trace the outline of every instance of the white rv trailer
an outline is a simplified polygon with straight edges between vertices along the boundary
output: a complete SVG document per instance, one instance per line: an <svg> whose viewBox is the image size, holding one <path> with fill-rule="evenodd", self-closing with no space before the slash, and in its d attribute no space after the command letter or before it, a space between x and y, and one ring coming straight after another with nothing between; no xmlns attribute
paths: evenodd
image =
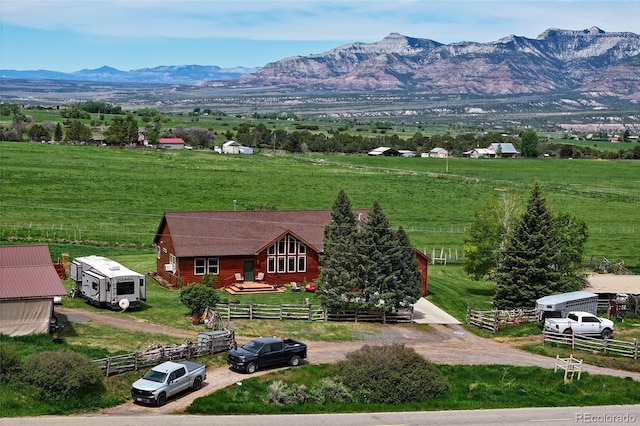
<svg viewBox="0 0 640 426"><path fill-rule="evenodd" d="M588 312L597 315L598 295L594 293L583 291L575 291L566 293L551 295L540 298L536 301L536 308L539 321L543 321L547 318L565 318L570 311L579 311Z"/></svg>
<svg viewBox="0 0 640 426"><path fill-rule="evenodd" d="M72 293L87 300L91 304L97 306L107 306L112 309L122 309L139 307L141 301L146 300L146 284L144 275L129 269L114 261L104 257L94 255L75 258L70 264L70 278L74 280L76 285Z"/></svg>

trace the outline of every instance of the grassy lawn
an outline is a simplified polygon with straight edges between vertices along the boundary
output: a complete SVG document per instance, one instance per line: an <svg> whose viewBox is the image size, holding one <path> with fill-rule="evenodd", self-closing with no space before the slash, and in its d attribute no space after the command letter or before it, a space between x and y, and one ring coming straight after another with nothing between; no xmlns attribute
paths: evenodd
<svg viewBox="0 0 640 426"><path fill-rule="evenodd" d="M444 365L438 366L450 382L448 392L423 403L399 404L371 404L358 400L348 403L326 402L322 404L311 402L287 406L279 406L263 403L269 384L276 380L304 385L308 388L321 379L332 375L331 365L306 365L272 373L259 377L243 379L242 386L235 385L219 390L208 396L199 398L185 411L189 414L286 414L372 412L491 409L501 408L577 406L636 404L640 383L626 379L582 373L581 379L565 384L561 372L535 367L518 367L499 365L470 366L456 365L452 366Z"/></svg>

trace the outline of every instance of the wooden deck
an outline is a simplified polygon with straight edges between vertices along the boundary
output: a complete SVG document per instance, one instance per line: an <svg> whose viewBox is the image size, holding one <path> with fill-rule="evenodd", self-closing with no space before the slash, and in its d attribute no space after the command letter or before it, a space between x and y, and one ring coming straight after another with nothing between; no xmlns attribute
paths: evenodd
<svg viewBox="0 0 640 426"><path fill-rule="evenodd" d="M285 290L281 287L276 287L267 283L247 282L242 283L237 283L230 286L225 287L224 290L231 294L237 295L238 294L249 294L272 293L283 293Z"/></svg>

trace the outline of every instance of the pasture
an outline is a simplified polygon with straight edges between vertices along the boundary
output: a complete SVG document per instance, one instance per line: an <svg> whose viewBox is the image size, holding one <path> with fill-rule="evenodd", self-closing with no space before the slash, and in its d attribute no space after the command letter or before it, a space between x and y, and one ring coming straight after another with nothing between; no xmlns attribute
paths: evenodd
<svg viewBox="0 0 640 426"><path fill-rule="evenodd" d="M251 209L273 206L278 209L330 209L340 188L345 188L354 208L369 209L377 199L394 227L403 226L414 245L430 255L433 248L457 249L460 256L467 226L472 222L474 210L481 207L487 199L506 193L518 197L523 210L534 180L538 180L552 212L567 211L585 220L590 228L585 253L585 264L605 258L614 261L623 261L627 267L638 268L640 255L640 162L551 159L483 159L382 158L359 155L279 155L269 151L251 155L222 155L207 151L167 151L3 142L0 146L0 242L40 242L52 244L82 244L92 246L128 247L151 253L153 237L164 211L181 210L214 210Z"/></svg>

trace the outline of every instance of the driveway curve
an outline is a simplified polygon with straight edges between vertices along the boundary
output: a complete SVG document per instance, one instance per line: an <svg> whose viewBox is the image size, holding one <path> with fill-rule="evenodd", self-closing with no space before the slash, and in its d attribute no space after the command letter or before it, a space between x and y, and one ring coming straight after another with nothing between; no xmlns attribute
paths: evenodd
<svg viewBox="0 0 640 426"><path fill-rule="evenodd" d="M356 341L344 342L330 342L308 341L308 363L333 363L345 358L346 354L361 348L364 344L404 344L434 363L443 364L536 366L544 368L555 368L555 359L525 352L514 348L507 344L481 337L469 332L460 324L431 324L428 332L409 325L399 325L389 324L384 326L380 333ZM162 407L151 407L135 404L131 401L116 407L105 409L89 415L117 415L121 416L160 415L181 412L197 398L234 384L240 385L244 378L265 374L275 370L259 371L251 376L240 374L225 367L207 369L207 379L199 391L186 393L170 400ZM193 338L193 332L171 327L133 320L112 314L57 307L56 312L60 319L75 323L92 323L136 331L144 330L153 333L164 334L182 339ZM640 381L640 373L603 368L590 365L583 365L583 370L590 373L632 378ZM241 336L237 336L240 341L244 340Z"/></svg>

